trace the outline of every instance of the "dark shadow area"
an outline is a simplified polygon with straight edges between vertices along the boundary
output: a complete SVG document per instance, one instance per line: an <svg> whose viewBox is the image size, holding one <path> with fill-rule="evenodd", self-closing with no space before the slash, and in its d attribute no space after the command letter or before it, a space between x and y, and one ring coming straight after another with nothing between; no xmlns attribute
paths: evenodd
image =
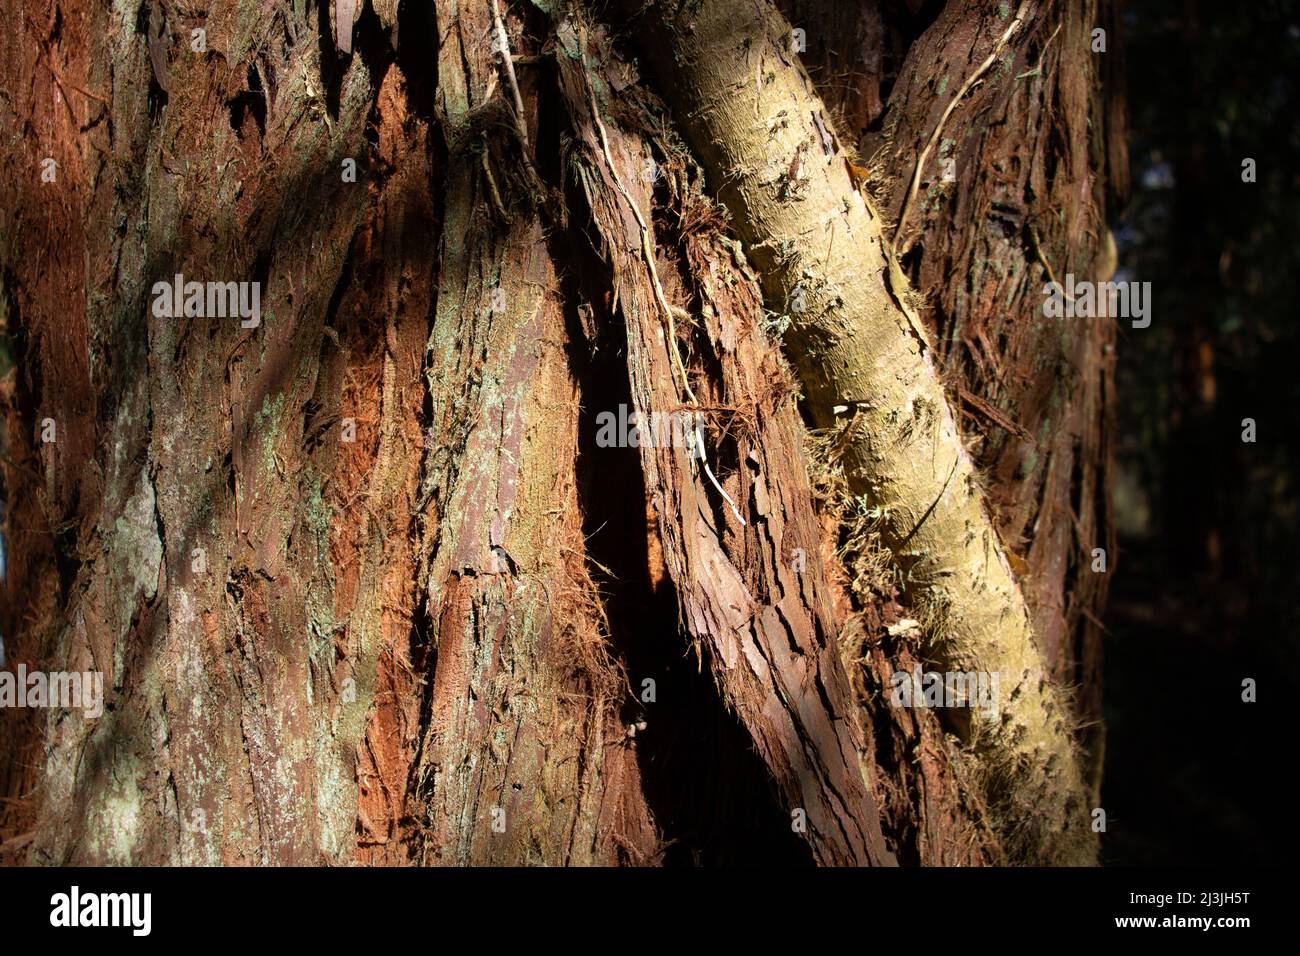
<svg viewBox="0 0 1300 956"><path fill-rule="evenodd" d="M1240 8L1191 0L1131 4L1126 17L1133 201L1117 233L1120 267L1115 281L1150 281L1153 305L1148 329L1120 320L1116 516L1121 552L1113 570L1105 672L1107 744L1103 805L1108 817L1102 856L1112 864L1282 863L1290 842L1273 836L1266 768L1291 754L1278 704L1294 699L1300 655L1294 588L1300 573L1295 545L1300 515L1296 465L1300 447L1300 383L1296 375L1297 247L1300 243L1300 143L1294 118L1300 103L1300 4L1271 0ZM1257 704L1244 701L1246 681L1256 681Z"/></svg>
<svg viewBox="0 0 1300 956"><path fill-rule="evenodd" d="M812 865L810 849L791 829L790 820L777 803L771 779L739 720L725 708L706 661L699 662L678 625L679 613L673 584L662 569L638 449L597 447L597 414L631 406L622 321L598 306L594 318L598 336L593 349L583 350L583 322L576 313L570 314L571 360L582 386L577 472L589 555L597 565L593 575L605 599L616 656L626 665L633 695L626 699L621 716L624 723L645 722L635 741L646 797L665 842L663 862L669 866L766 865ZM602 302L600 282L585 289L579 275L566 276L566 302ZM598 275L602 266L580 239L558 253L583 264L582 275ZM654 702L642 702L646 679L654 681Z"/></svg>

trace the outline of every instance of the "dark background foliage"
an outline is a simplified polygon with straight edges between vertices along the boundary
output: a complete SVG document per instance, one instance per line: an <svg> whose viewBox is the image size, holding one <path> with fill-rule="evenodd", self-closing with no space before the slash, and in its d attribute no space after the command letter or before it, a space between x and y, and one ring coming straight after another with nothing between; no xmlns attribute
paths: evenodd
<svg viewBox="0 0 1300 956"><path fill-rule="evenodd" d="M1277 838L1266 771L1295 752L1265 713L1269 704L1293 699L1297 681L1297 459L1300 443L1296 406L1297 247L1300 243L1300 127L1300 7L1286 0L1228 4L1183 0L1131 3L1126 22L1133 200L1117 229L1121 279L1151 281L1154 303L1150 328L1131 329L1121 320L1117 504L1121 548L1111 594L1105 692L1108 746L1103 802L1109 816L1102 860L1122 864L1282 861L1285 843ZM1258 680L1259 705L1241 702L1241 682ZM1242 442L1243 418L1256 421L1257 442ZM1257 182L1243 182L1243 160L1255 159Z"/></svg>

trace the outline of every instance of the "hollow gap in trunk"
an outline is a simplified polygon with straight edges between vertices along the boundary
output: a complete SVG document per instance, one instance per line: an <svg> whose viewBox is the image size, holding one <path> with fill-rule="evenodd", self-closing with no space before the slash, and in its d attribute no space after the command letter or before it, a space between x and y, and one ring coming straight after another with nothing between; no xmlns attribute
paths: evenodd
<svg viewBox="0 0 1300 956"><path fill-rule="evenodd" d="M401 3L397 11L397 26L398 46L396 53L396 61L406 81L407 102L413 114L431 126L435 123L434 99L438 81L438 57L429 55L429 47L418 43L402 43L400 37L434 37L438 35L436 20L436 7L432 4Z"/></svg>
<svg viewBox="0 0 1300 956"><path fill-rule="evenodd" d="M576 308L567 309L574 366L582 386L579 438L578 480L588 552L609 619L612 647L627 669L631 687L619 714L624 727L646 724L634 737L646 797L663 836L662 861L665 865L813 864L808 846L791 830L790 818L778 807L771 780L742 725L726 708L708 671L697 663L681 635L676 595L664 565L656 524L637 449L597 447L597 414L632 407L622 323L608 312L603 267L579 238L562 251L579 268L564 277L566 303L593 303L597 338L592 349L583 349L586 334ZM654 680L655 702L643 702L645 679Z"/></svg>

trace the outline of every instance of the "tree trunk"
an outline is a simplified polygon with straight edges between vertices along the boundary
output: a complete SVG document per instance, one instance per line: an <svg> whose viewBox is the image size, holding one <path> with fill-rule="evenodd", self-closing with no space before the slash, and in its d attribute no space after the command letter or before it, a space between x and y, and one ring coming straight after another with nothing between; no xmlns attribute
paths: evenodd
<svg viewBox="0 0 1300 956"><path fill-rule="evenodd" d="M203 18L171 0L45 7L1 0L8 22L0 84L6 174L0 178L0 310L15 367L1 382L5 567L0 616L7 668L103 674L103 715L56 707L0 709L0 861L41 863L696 864L755 860L869 865L1087 861L1100 762L1097 608L1106 587L1090 570L1093 547L1109 547L1110 322L1064 331L1038 319L1045 268L1099 271L1117 120L1087 42L1098 11L1025 3L1017 30L978 3L952 0L930 24L888 5L791 2L786 13L808 24L807 79L780 14L766 4L694 3L690 34L663 8L632 38L660 35L645 76L603 7L439 0L430 8L373 0L350 26L333 3L214 9ZM1005 727L890 706L890 676L921 665L1004 672ZM258 283L256 315L160 314L171 283ZM951 99L991 52L997 63L948 115L904 216L915 167ZM913 424L889 417L902 380ZM953 155L957 178L944 183L932 165Z"/></svg>

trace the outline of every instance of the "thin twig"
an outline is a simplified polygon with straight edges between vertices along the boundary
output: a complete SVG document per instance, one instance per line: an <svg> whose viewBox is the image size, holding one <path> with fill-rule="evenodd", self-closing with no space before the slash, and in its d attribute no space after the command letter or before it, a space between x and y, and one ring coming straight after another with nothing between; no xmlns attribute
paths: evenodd
<svg viewBox="0 0 1300 956"><path fill-rule="evenodd" d="M680 376L685 394L693 407L700 404L691 387L677 344L673 307L668 302L658 276L648 223L621 178L613 159L606 130L600 116L594 90L584 63L583 76L593 121L599 136L605 160L617 188L633 212L640 231L642 257L646 265L655 299L666 321L669 352ZM698 436L698 455L710 479L731 508L736 518L744 525L745 521L733 501L722 489L709 467L702 436ZM585 50L585 31L580 31L580 49Z"/></svg>
<svg viewBox="0 0 1300 956"><path fill-rule="evenodd" d="M997 59L1011 36L1023 21L1029 0L1023 0L1014 19L997 42L989 56L965 82L949 103L918 157L908 191L902 206L892 242L882 237L882 245L886 257L889 288L915 335L925 350L933 351L932 345L921 320L906 295L907 282L898 257L897 245L902 240L907 218L918 191L921 177L928 155L939 140L944 125L963 97L980 82L983 75Z"/></svg>
<svg viewBox="0 0 1300 956"><path fill-rule="evenodd" d="M949 103L919 156L916 164L906 200L900 213L893 243L895 247L902 237L907 217L918 190L925 162L931 150L938 141L945 123L964 96L980 82L982 77L996 61L1012 35L1024 20L1029 0L1023 0L1015 17L995 45L993 51L973 74L968 78Z"/></svg>
<svg viewBox="0 0 1300 956"><path fill-rule="evenodd" d="M1054 272L1041 247L1041 243L1036 228L1031 224L1028 228L1036 256L1046 272L1049 281L1060 289L1063 297L1071 303L1075 302L1076 298L1068 294L1063 286L1057 279Z"/></svg>
<svg viewBox="0 0 1300 956"><path fill-rule="evenodd" d="M1017 80L1041 74L1043 65L1047 51L1053 41L1061 29L1061 24L1058 25L1044 45L1040 53L1039 60L1034 69L1016 76Z"/></svg>
<svg viewBox="0 0 1300 956"><path fill-rule="evenodd" d="M692 449L698 449L701 464L707 476L717 491L732 509L733 513L743 526L747 524L731 497L725 491L712 471L705 456L705 449L702 431L697 424L692 434Z"/></svg>
<svg viewBox="0 0 1300 956"><path fill-rule="evenodd" d="M530 144L524 118L524 107L514 68L514 60L509 44L509 39L502 20L497 0L491 0L494 28L498 36L499 53L514 100L516 124L521 140L525 148Z"/></svg>

